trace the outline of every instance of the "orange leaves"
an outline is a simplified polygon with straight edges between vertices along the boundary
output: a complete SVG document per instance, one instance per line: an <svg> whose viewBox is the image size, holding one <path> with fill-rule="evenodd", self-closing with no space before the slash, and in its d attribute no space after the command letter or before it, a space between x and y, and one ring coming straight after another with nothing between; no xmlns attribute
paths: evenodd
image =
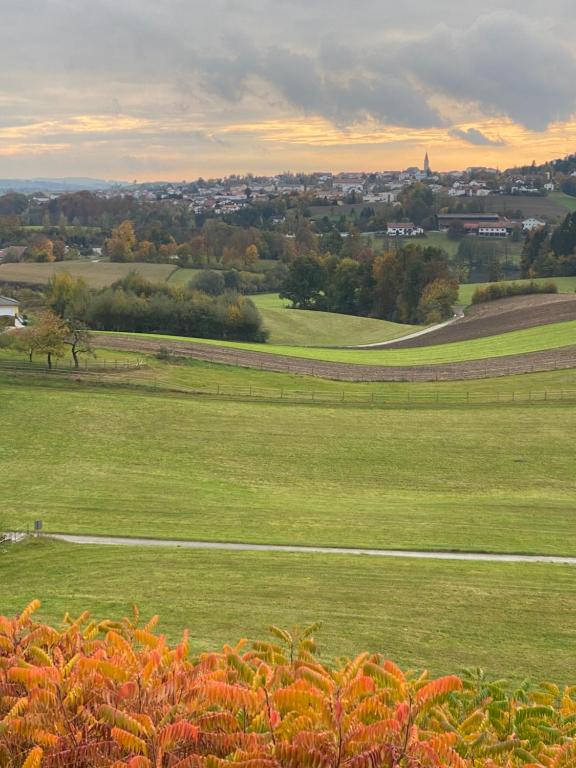
<svg viewBox="0 0 576 768"><path fill-rule="evenodd" d="M158 744L165 750L171 750L175 745L182 744L190 744L195 743L198 739L199 728L185 721L180 722L165 726L158 735Z"/></svg>
<svg viewBox="0 0 576 768"><path fill-rule="evenodd" d="M44 752L42 748L37 746L32 749L28 755L21 768L40 768Z"/></svg>
<svg viewBox="0 0 576 768"><path fill-rule="evenodd" d="M249 711L253 711L258 708L260 698L253 691L238 685L234 685L214 680L208 680L203 687L204 696L209 705L219 705L226 708L238 709L245 709Z"/></svg>
<svg viewBox="0 0 576 768"><path fill-rule="evenodd" d="M111 738L124 749L129 752L135 752L138 754L147 755L147 746L144 740L138 737L132 733L121 728L113 727L111 731Z"/></svg>
<svg viewBox="0 0 576 768"><path fill-rule="evenodd" d="M274 632L284 647L258 642L246 650L243 643L188 660L188 635L175 648L153 632L155 621L139 629L137 612L129 619L88 624L87 613L68 621L63 632L33 622L34 602L16 619L0 618L0 768L73 768L92 765L101 768L388 768L401 765L422 768L572 768L576 765L576 688L541 687L513 693L490 683L490 696L485 693L483 678L466 678L466 688L455 675L432 680L426 675L406 675L393 663L373 654L363 654L334 668L320 664L312 654L311 629Z"/></svg>
<svg viewBox="0 0 576 768"><path fill-rule="evenodd" d="M431 705L449 693L462 690L462 683L459 677L453 675L440 678L425 685L416 692L415 702L419 707Z"/></svg>

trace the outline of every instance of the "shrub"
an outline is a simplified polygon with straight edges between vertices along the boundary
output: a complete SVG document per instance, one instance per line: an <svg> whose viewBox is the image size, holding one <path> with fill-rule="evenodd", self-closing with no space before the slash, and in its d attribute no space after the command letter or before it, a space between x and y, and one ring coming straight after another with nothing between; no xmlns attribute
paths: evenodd
<svg viewBox="0 0 576 768"><path fill-rule="evenodd" d="M573 765L576 748L574 736L575 689L525 683L516 691L486 680L480 671L431 679L425 674L405 673L381 655L366 653L329 667L319 663L312 634L316 627L290 632L271 626L275 642L240 643L190 658L187 632L174 648L154 630L157 618L142 624L136 611L131 619L95 622L85 613L75 619L67 617L61 630L32 620L39 603L35 600L17 618L0 617L0 766L12 768L318 768L483 768L531 766L562 768Z"/></svg>
<svg viewBox="0 0 576 768"><path fill-rule="evenodd" d="M549 282L541 284L536 282L524 283L507 283L493 283L486 286L478 288L473 295L472 300L472 304L479 304L499 299L523 295L542 294L557 294L558 290L557 285L553 282Z"/></svg>

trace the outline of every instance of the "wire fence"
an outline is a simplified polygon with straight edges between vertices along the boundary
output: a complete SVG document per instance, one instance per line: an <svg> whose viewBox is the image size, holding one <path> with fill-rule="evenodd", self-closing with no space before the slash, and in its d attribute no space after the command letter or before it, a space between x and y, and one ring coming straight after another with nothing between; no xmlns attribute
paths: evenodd
<svg viewBox="0 0 576 768"><path fill-rule="evenodd" d="M76 371L89 372L93 372L119 370L136 370L142 367L142 361L133 362L113 360L102 360L94 361L86 359L79 361L78 368L71 359L67 364L61 358L54 361L50 369L47 364L48 363L35 360L23 360L0 360L0 370L11 370L41 372L72 372Z"/></svg>
<svg viewBox="0 0 576 768"><path fill-rule="evenodd" d="M127 363L123 361L102 361L79 371L69 367L54 367L51 372L40 364L0 361L0 369L36 374L61 373L63 379L69 379L65 374L79 374L79 379L74 378L75 382L84 379L92 385L110 388L128 388L136 392L228 400L310 404L408 407L423 405L427 406L460 405L570 403L576 403L576 388L514 389L470 389L466 388L456 389L451 384L449 389L435 388L431 383L424 389L413 387L403 387L400 383L380 382L358 384L356 389L341 389L336 385L328 389L263 387L251 385L232 385L221 383L211 385L186 386L159 375L156 370L141 363Z"/></svg>

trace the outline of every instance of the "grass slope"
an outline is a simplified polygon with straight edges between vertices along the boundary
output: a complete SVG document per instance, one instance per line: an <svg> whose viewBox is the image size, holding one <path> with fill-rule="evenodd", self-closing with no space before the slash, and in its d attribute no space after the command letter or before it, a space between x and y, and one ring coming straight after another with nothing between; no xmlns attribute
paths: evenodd
<svg viewBox="0 0 576 768"><path fill-rule="evenodd" d="M207 650L244 638L266 638L269 623L285 626L321 620L324 626L316 633L324 659L339 654L353 655L364 650L379 651L406 667L429 668L434 675L453 672L464 666L483 666L489 675L520 678L527 676L569 683L576 635L574 623L565 619L576 611L576 569L563 566L377 560L359 557L210 552L106 547L78 547L57 543L35 542L6 549L0 556L3 591L2 612L15 613L34 597L45 598L39 615L57 624L67 610L76 615L88 608L98 618L131 615L133 602L140 604L143 617L161 614L160 629L177 641L183 628L189 626L191 651Z"/></svg>
<svg viewBox="0 0 576 768"><path fill-rule="evenodd" d="M328 313L302 310L260 308L265 327L270 331L269 343L277 345L308 346L338 346L371 344L395 339L421 329L421 326L402 325L381 320Z"/></svg>
<svg viewBox="0 0 576 768"><path fill-rule="evenodd" d="M150 334L115 334L123 336L135 336L159 340L191 341L225 347L300 358L357 364L387 366L410 366L449 363L472 360L478 360L555 349L576 344L576 320L561 323L551 324L494 336L447 344L411 349L382 349L360 350L310 348L269 344L243 343Z"/></svg>
<svg viewBox="0 0 576 768"><path fill-rule="evenodd" d="M377 410L334 407L211 401L118 391L32 387L2 385L0 411L3 433L11 436L0 456L2 503L0 527L21 527L41 517L47 530L260 542L415 548L538 552L575 554L573 497L576 468L572 440L576 419L574 408L557 406Z"/></svg>
<svg viewBox="0 0 576 768"><path fill-rule="evenodd" d="M576 211L576 198L568 195L560 191L556 191L548 196L550 200L551 200L567 212L572 212Z"/></svg>
<svg viewBox="0 0 576 768"><path fill-rule="evenodd" d="M576 290L576 276L572 277L562 277L540 278L522 280L504 281L503 282L526 284L533 282L541 284L552 282L556 284L560 293L574 293ZM474 292L479 288L483 288L490 285L490 283L477 283L475 284L464 284L460 286L459 295L459 300L460 304L467 306L471 304Z"/></svg>
<svg viewBox="0 0 576 768"><path fill-rule="evenodd" d="M5 264L0 265L0 282L11 282L29 284L46 284L55 273L67 272L76 277L83 278L90 287L96 289L103 288L124 277L131 271L136 271L143 277L152 281L161 282L166 281L176 268L172 265L141 263L124 263L77 261L64 261L66 262Z"/></svg>

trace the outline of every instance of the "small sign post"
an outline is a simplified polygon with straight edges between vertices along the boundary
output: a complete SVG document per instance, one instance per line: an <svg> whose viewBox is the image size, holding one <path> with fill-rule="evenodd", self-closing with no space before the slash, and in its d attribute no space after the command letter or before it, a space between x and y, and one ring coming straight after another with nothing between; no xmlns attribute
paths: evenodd
<svg viewBox="0 0 576 768"><path fill-rule="evenodd" d="M42 531L42 520L35 520L34 523L34 527L35 537L39 536L41 531Z"/></svg>

